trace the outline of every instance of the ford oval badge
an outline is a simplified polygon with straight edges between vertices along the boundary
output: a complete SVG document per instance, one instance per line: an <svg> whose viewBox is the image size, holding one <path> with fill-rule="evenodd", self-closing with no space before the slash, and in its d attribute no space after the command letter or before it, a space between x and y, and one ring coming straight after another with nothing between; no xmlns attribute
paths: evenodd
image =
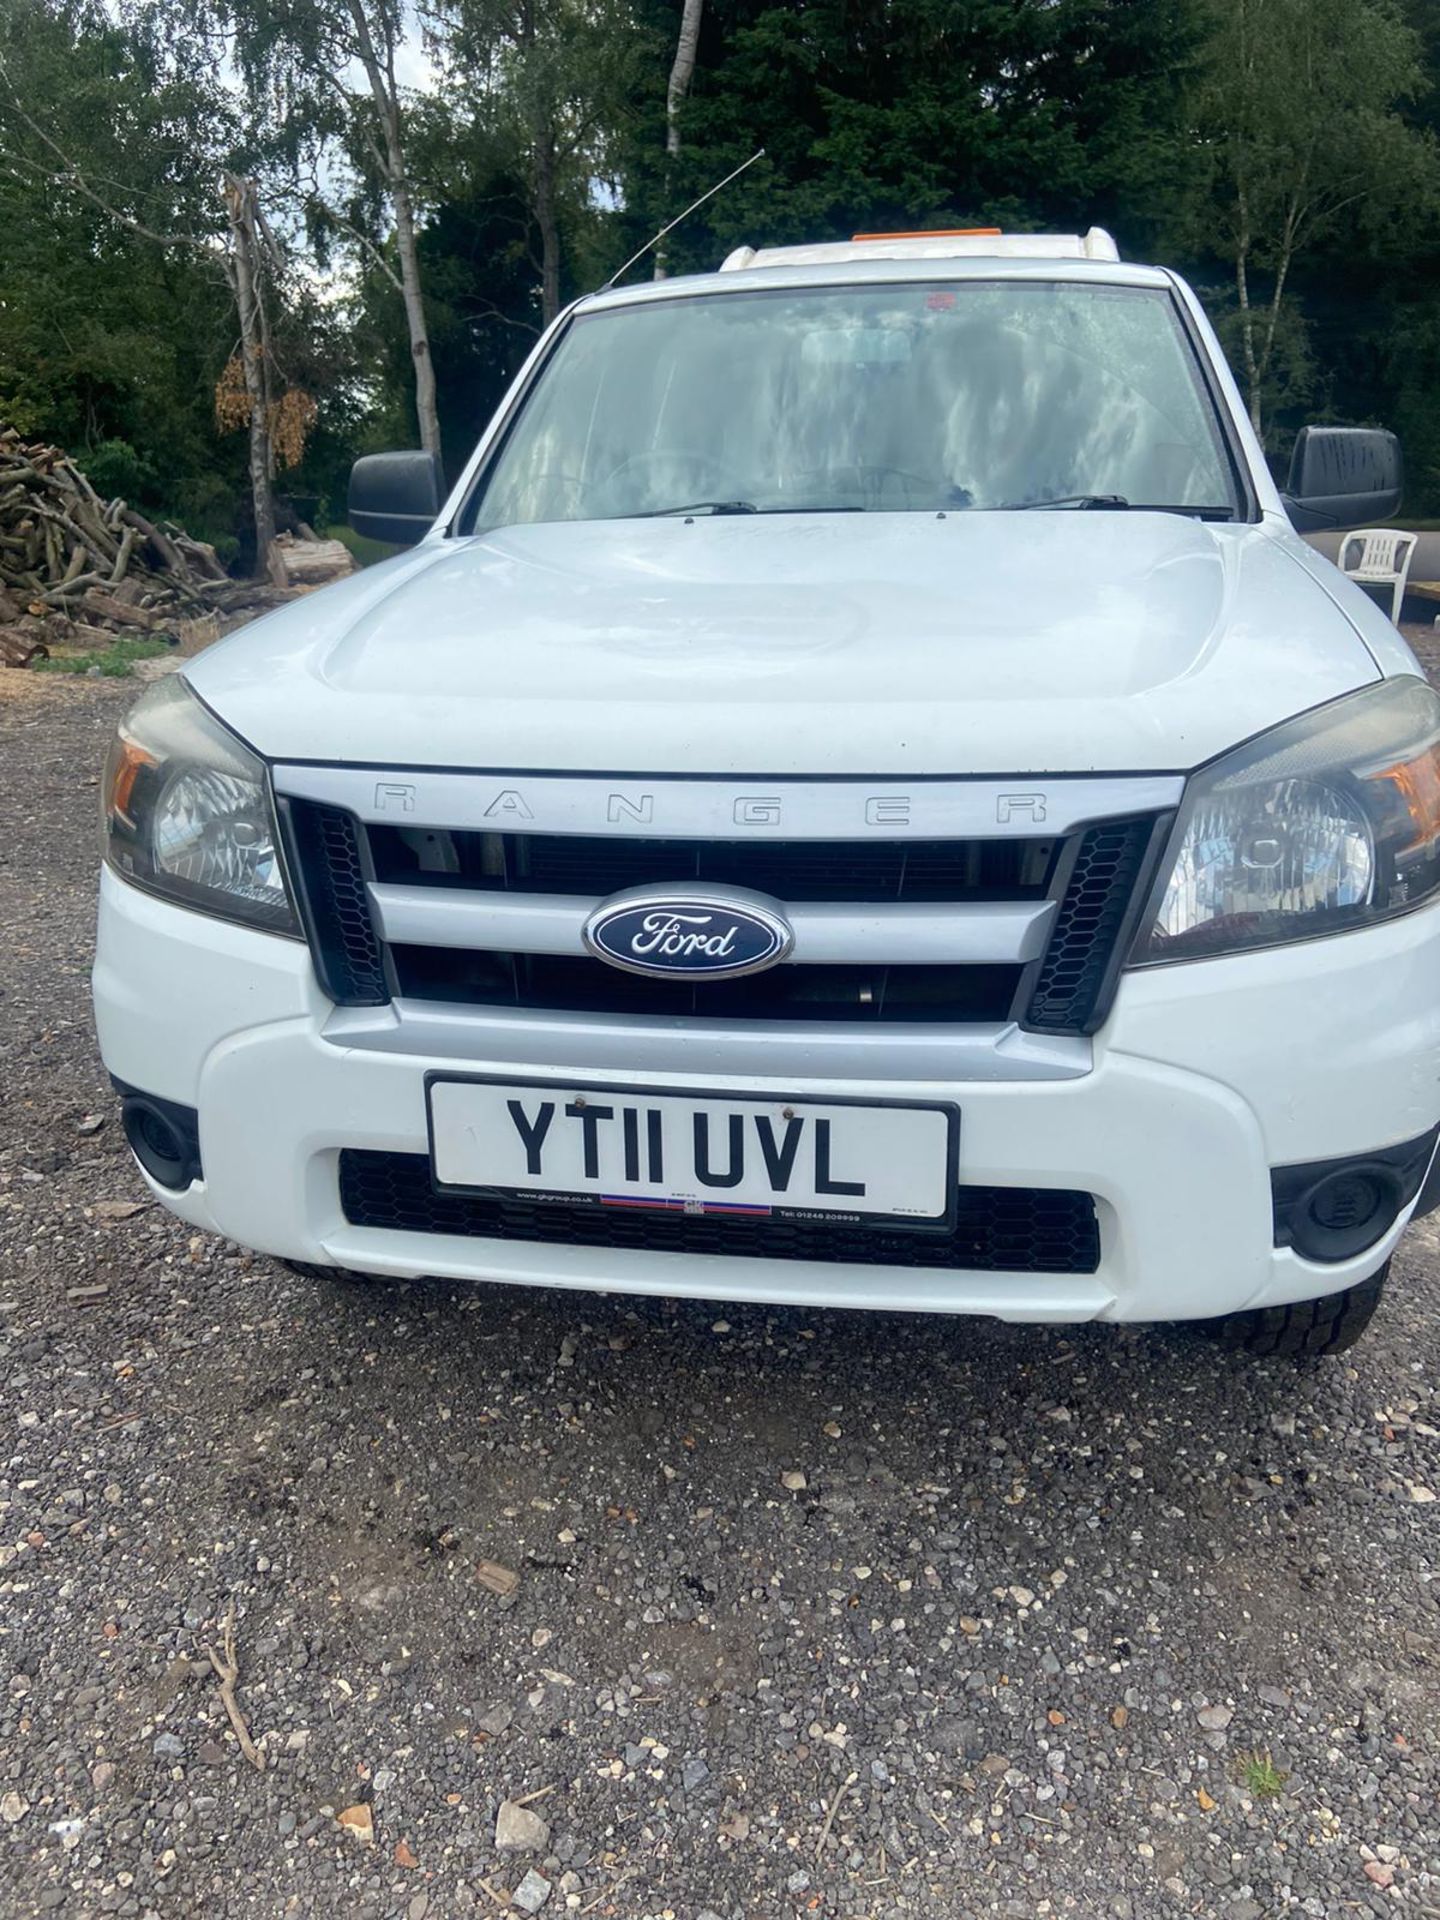
<svg viewBox="0 0 1440 1920"><path fill-rule="evenodd" d="M609 964L642 975L667 978L710 979L736 978L771 966L786 958L793 944L793 932L779 908L760 897L651 889L614 896L599 906L586 922L582 936L589 951Z"/></svg>

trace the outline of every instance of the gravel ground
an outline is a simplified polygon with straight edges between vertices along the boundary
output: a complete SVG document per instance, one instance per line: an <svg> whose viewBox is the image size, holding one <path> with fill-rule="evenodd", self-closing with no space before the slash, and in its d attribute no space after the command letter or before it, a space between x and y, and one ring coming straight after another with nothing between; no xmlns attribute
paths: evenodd
<svg viewBox="0 0 1440 1920"><path fill-rule="evenodd" d="M1400 1253L1388 1304L1354 1355L1302 1369L1229 1357L1183 1331L1045 1329L413 1285L313 1284L187 1229L147 1202L120 1140L87 1015L96 772L107 732L133 688L6 675L0 693L0 1085L0 1424L0 1911L6 1914L429 1916L535 1911L672 1920L1083 1915L1126 1917L1440 1914L1440 1584L1434 1581L1440 1484L1440 1238L1421 1226ZM211 1661L233 1608L238 1712L264 1763L246 1761Z"/></svg>

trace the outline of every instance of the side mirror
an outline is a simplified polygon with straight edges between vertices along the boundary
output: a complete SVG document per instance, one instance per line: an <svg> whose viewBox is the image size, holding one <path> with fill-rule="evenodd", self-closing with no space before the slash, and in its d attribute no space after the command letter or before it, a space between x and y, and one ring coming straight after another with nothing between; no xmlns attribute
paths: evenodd
<svg viewBox="0 0 1440 1920"><path fill-rule="evenodd" d="M1389 519L1399 510L1403 487L1403 465L1400 445L1395 435L1384 429L1308 425L1299 432L1294 447L1284 505L1298 532L1351 528Z"/></svg>
<svg viewBox="0 0 1440 1920"><path fill-rule="evenodd" d="M367 537L403 546L413 545L425 536L438 514L444 498L443 476L438 456L418 450L364 456L352 465L348 496L348 519L354 531Z"/></svg>

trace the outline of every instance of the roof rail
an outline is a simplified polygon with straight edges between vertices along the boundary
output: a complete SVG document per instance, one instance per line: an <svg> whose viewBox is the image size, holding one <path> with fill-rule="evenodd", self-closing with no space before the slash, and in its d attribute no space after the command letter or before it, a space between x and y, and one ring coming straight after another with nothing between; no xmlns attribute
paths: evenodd
<svg viewBox="0 0 1440 1920"><path fill-rule="evenodd" d="M1004 233L994 228L854 235L851 240L764 248L742 246L732 251L722 263L721 272L771 267L844 264L860 259L946 259L967 257L1077 259L1117 262L1120 257L1115 241L1105 229L1093 227L1083 234Z"/></svg>

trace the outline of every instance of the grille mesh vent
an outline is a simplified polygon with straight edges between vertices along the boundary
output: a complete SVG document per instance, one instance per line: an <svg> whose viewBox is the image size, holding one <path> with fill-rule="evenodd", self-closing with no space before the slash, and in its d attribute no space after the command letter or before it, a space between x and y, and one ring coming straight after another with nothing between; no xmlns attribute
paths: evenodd
<svg viewBox="0 0 1440 1920"><path fill-rule="evenodd" d="M1108 822L1090 827L1083 834L1023 1024L1044 1031L1091 1032L1105 1010L1104 998L1112 960L1144 870L1154 822L1148 817Z"/></svg>
<svg viewBox="0 0 1440 1920"><path fill-rule="evenodd" d="M1099 1235L1092 1195L1075 1190L963 1186L955 1230L941 1235L878 1226L849 1228L834 1224L702 1216L436 1192L426 1156L347 1149L340 1154L340 1194L346 1220L360 1227L544 1243L969 1271L1081 1274L1095 1272L1099 1262Z"/></svg>
<svg viewBox="0 0 1440 1920"><path fill-rule="evenodd" d="M285 809L299 873L312 951L322 987L338 1004L379 1006L389 999L380 940L374 931L366 889L366 876L357 823L349 812L319 804L292 804Z"/></svg>

